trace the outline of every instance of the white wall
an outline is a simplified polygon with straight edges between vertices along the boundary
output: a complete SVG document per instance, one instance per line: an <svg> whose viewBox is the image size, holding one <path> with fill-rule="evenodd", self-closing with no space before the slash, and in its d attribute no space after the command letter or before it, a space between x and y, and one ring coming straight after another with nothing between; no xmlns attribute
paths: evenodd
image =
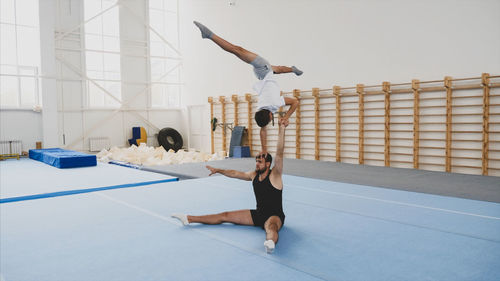
<svg viewBox="0 0 500 281"><path fill-rule="evenodd" d="M0 140L21 140L23 144L22 149L25 151L36 147L36 142L42 141L43 130L42 127L42 118L41 113L35 112L31 110L2 110L0 113Z"/></svg>
<svg viewBox="0 0 500 281"><path fill-rule="evenodd" d="M209 153L211 152L210 136L210 124L209 115L210 117L209 107L205 105L193 105L187 107L187 115L189 127L189 148L193 148L197 150Z"/></svg>
<svg viewBox="0 0 500 281"><path fill-rule="evenodd" d="M284 91L317 87L324 89L337 85L348 87L361 83L372 85L387 81L394 83L409 82L413 79L428 80L442 79L446 75L454 77L477 77L483 72L500 74L500 0L442 0L438 1L384 0L375 1L315 0L235 0L235 6L230 6L228 0L181 0L181 40L184 58L184 70L186 86L185 97L186 104L205 104L208 96L240 94L251 92L251 87L255 80L251 66L245 64L232 55L225 53L209 40L202 40L198 29L191 23L195 19L205 24L217 34L229 41L259 54L275 65L295 65L305 72L300 78L289 74L280 76L278 81Z"/></svg>

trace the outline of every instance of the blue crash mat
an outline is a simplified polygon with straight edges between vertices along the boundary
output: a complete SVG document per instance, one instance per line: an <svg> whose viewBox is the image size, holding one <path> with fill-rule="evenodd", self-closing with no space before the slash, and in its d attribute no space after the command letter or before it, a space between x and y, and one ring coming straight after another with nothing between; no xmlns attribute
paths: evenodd
<svg viewBox="0 0 500 281"><path fill-rule="evenodd" d="M51 148L49 149L35 149L29 150L29 158L39 161L58 168L71 168L80 167L97 166L97 160L95 155L91 155L75 151L58 148Z"/></svg>

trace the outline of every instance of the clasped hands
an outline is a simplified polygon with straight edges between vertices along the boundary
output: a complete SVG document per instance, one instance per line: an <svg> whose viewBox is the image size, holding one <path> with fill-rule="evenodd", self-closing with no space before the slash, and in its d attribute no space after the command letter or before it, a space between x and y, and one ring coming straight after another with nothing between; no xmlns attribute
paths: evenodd
<svg viewBox="0 0 500 281"><path fill-rule="evenodd" d="M280 117L278 120L278 124L281 126L287 127L289 125L289 121L288 118L284 117Z"/></svg>

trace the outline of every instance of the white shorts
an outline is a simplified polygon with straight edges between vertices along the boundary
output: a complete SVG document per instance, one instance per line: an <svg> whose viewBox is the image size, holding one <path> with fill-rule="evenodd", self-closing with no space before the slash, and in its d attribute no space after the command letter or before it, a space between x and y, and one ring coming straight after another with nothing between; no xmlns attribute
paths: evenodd
<svg viewBox="0 0 500 281"><path fill-rule="evenodd" d="M263 58L259 56L258 56L250 63L254 68L254 72L258 79L261 80L266 76L269 71L272 71L272 67L268 61Z"/></svg>

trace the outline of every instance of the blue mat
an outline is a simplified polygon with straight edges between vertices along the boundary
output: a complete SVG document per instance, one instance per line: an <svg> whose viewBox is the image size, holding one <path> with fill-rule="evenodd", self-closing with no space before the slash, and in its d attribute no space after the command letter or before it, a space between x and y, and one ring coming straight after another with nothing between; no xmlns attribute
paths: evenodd
<svg viewBox="0 0 500 281"><path fill-rule="evenodd" d="M51 148L47 149L33 149L29 150L29 158L39 161L58 168L73 168L80 167L97 166L97 160L95 155L91 155L75 151L67 150L59 148Z"/></svg>
<svg viewBox="0 0 500 281"><path fill-rule="evenodd" d="M187 212L196 215L256 207L250 182L223 177L213 177L152 185L148 188L119 189L0 205L0 266L4 280L255 280L497 280L500 275L500 204L295 177L284 176L284 210L287 217L274 255L265 254L263 244L265 233L261 228L226 224L212 226L196 224L185 227L169 217L172 212Z"/></svg>

